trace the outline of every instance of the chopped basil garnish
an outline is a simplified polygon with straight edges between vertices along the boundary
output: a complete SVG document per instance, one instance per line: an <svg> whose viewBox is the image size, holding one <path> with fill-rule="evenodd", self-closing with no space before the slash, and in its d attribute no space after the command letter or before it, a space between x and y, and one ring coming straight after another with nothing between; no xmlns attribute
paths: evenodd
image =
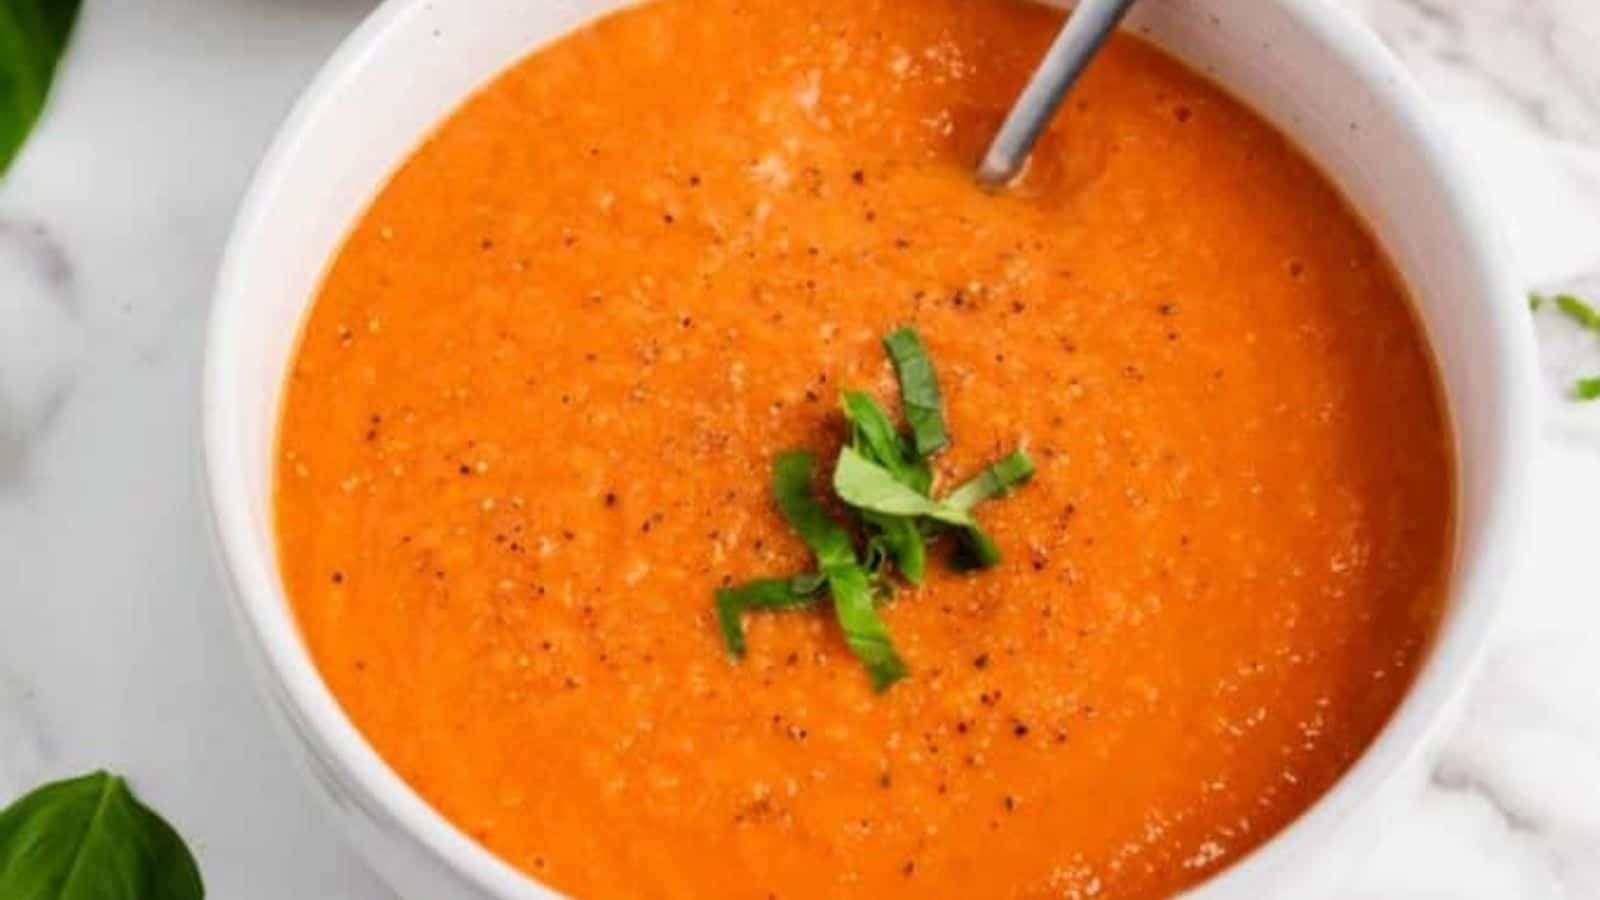
<svg viewBox="0 0 1600 900"><path fill-rule="evenodd" d="M856 556L848 533L827 515L811 491L813 456L808 450L791 450L778 455L774 462L772 477L772 487L775 499L786 520L812 551L824 576L830 567L855 564Z"/></svg>
<svg viewBox="0 0 1600 900"><path fill-rule="evenodd" d="M746 650L741 614L749 610L788 610L815 607L826 581L819 575L799 575L785 578L758 579L732 588L719 589L715 596L717 619L726 645L731 655L737 658L743 657Z"/></svg>
<svg viewBox="0 0 1600 900"><path fill-rule="evenodd" d="M931 361L919 334L907 326L891 333L882 340L898 377L903 412L912 431L916 454L924 460L944 449L949 441L943 414L941 394Z"/></svg>
<svg viewBox="0 0 1600 900"><path fill-rule="evenodd" d="M867 667L875 689L882 691L905 674L905 668L890 642L887 629L876 611L866 570L859 564L848 533L826 514L810 490L813 456L803 449L781 453L775 460L773 472L773 491L783 516L813 552L834 601L835 611L847 643Z"/></svg>
<svg viewBox="0 0 1600 900"><path fill-rule="evenodd" d="M920 493L926 494L931 486L931 471L925 460L918 456L914 447L900 435L884 410L870 395L855 391L845 391L841 397L842 408L851 426L850 445L871 460L889 469L895 478Z"/></svg>
<svg viewBox="0 0 1600 900"><path fill-rule="evenodd" d="M846 446L840 451L833 478L833 487L838 496L848 504L860 510L901 517L925 517L948 524L963 527L973 523L965 511L931 499L899 481L886 468L869 461L853 448Z"/></svg>
<svg viewBox="0 0 1600 900"><path fill-rule="evenodd" d="M1534 292L1529 298L1530 309L1536 313L1546 302L1551 302L1565 315L1585 328L1594 331L1600 332L1600 311L1585 301L1571 294L1559 294L1549 298ZM1585 377L1574 381L1572 392L1574 398L1583 401L1592 401L1600 398L1600 377Z"/></svg>
<svg viewBox="0 0 1600 900"><path fill-rule="evenodd" d="M876 540L888 556L893 559L901 574L912 584L921 584L924 579L926 570L926 538L914 519L870 512L865 512L862 519L877 531ZM879 566L869 566L869 571L876 572Z"/></svg>
<svg viewBox="0 0 1600 900"><path fill-rule="evenodd" d="M881 692L906 675L906 667L893 646L886 625L878 614L866 572L853 561L849 564L826 569L829 589L833 597L836 616L848 645L866 667L874 689Z"/></svg>
<svg viewBox="0 0 1600 900"><path fill-rule="evenodd" d="M1600 331L1600 312L1588 303L1570 294L1558 294L1552 300L1560 311L1584 327L1591 330Z"/></svg>
<svg viewBox="0 0 1600 900"><path fill-rule="evenodd" d="M958 487L945 498L945 503L952 507L963 510L969 510L985 500L1001 497L1029 479L1035 471L1035 466L1025 451L1018 450L987 467L975 477Z"/></svg>
<svg viewBox="0 0 1600 900"><path fill-rule="evenodd" d="M715 608L719 627L730 655L740 659L747 649L741 616L747 611L804 609L816 605L826 590L847 644L866 667L873 687L881 692L907 674L876 606L894 593L894 571L913 586L925 580L928 542L949 531L957 534L958 548L951 561L958 569L987 568L1000 562L999 547L971 516L974 506L1004 495L1033 476L1034 465L1021 449L994 463L942 499L932 497L933 476L927 457L949 444L935 373L917 332L904 327L884 339L899 379L902 404L912 434L904 436L874 397L858 391L845 391L840 402L850 431L833 470L832 487L853 516L863 548L858 555L852 533L829 516L812 491L814 457L806 450L789 450L775 457L771 485L779 510L816 557L818 573L756 580L716 591Z"/></svg>

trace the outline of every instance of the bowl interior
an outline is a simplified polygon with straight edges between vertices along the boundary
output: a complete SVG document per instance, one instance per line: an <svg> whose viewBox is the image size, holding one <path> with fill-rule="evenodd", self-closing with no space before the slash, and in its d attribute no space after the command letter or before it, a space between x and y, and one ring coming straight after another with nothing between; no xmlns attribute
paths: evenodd
<svg viewBox="0 0 1600 900"><path fill-rule="evenodd" d="M224 265L209 347L205 404L207 459L217 531L252 644L267 664L267 680L361 844L389 874L432 896L461 896L469 884L484 897L549 896L447 825L379 761L324 688L299 640L276 570L272 525L272 457L280 393L300 322L342 237L389 176L433 126L473 90L531 49L621 5L624 0L477 0L470 4L390 0L346 44L309 89L264 161L243 210ZM1370 35L1318 0L1145 0L1129 25L1223 85L1289 134L1327 173L1371 226L1408 285L1440 369L1456 439L1459 519L1452 598L1439 638L1411 693L1375 745L1327 797L1285 832L1193 893L1195 897L1296 895L1317 844L1376 793L1424 739L1476 655L1509 549L1510 512L1517 489L1516 434L1527 433L1530 347L1494 230L1429 123L1417 94Z"/></svg>

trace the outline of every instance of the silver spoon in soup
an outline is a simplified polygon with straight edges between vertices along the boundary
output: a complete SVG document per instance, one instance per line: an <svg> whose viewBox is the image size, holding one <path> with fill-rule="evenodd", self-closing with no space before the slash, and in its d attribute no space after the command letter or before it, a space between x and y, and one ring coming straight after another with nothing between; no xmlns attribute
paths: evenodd
<svg viewBox="0 0 1600 900"><path fill-rule="evenodd" d="M1017 176L1038 139L1060 106L1069 90L1116 28L1136 0L1079 0L1038 67L1008 113L977 169L976 177L981 184L998 187L1008 184Z"/></svg>

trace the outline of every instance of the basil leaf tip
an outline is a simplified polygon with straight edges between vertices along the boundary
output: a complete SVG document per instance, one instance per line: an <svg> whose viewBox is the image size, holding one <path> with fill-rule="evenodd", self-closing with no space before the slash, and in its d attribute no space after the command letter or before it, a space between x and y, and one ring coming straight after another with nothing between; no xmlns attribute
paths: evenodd
<svg viewBox="0 0 1600 900"><path fill-rule="evenodd" d="M61 58L78 15L81 0L7 0L0 3L0 177L7 171L42 113Z"/></svg>

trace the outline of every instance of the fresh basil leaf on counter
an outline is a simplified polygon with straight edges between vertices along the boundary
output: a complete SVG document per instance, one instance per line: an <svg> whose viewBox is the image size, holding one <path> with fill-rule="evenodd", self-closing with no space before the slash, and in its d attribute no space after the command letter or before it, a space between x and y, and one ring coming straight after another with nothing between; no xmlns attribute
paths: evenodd
<svg viewBox="0 0 1600 900"><path fill-rule="evenodd" d="M0 0L0 176L6 172L43 111L56 70L77 17L81 0Z"/></svg>
<svg viewBox="0 0 1600 900"><path fill-rule="evenodd" d="M9 900L201 900L205 892L196 862L182 839L166 821L139 801L119 776L97 772L40 787L0 812L0 897Z"/></svg>
<svg viewBox="0 0 1600 900"><path fill-rule="evenodd" d="M1561 312L1584 327L1591 330L1600 331L1600 311L1578 297L1568 294L1559 294L1554 297L1553 301Z"/></svg>

